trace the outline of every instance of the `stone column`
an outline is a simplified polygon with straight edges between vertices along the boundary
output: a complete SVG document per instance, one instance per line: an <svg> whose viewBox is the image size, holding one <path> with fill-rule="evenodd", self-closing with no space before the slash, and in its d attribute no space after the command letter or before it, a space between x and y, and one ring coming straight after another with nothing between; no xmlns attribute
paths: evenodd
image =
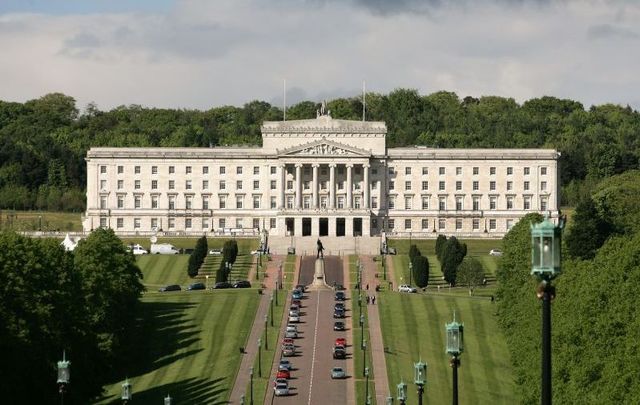
<svg viewBox="0 0 640 405"><path fill-rule="evenodd" d="M370 165L364 163L363 168L363 200L364 198L363 204L363 208L365 209L369 209L370 203L370 192L369 175L369 171Z"/></svg>
<svg viewBox="0 0 640 405"><path fill-rule="evenodd" d="M296 171L296 186L295 205L297 209L301 209L302 205L302 183L301 179L302 169L302 164L299 163L295 165Z"/></svg>
<svg viewBox="0 0 640 405"><path fill-rule="evenodd" d="M330 171L329 192L329 209L335 209L335 172L336 164L332 163L333 164L329 164ZM334 224L334 228L335 230L335 225ZM335 231L334 232L333 236L334 234L335 236Z"/></svg>
<svg viewBox="0 0 640 405"><path fill-rule="evenodd" d="M352 175L352 171L353 165L351 164L347 164L346 167L347 171L346 190L346 208L348 209L352 209L353 205L352 204L352 192L353 188Z"/></svg>
<svg viewBox="0 0 640 405"><path fill-rule="evenodd" d="M314 209L318 209L319 207L318 194L319 183L318 185L318 172L319 164L313 164L312 167L313 172L312 191L313 192L312 197L312 208Z"/></svg>
<svg viewBox="0 0 640 405"><path fill-rule="evenodd" d="M279 209L283 210L286 206L285 196L286 184L286 164L282 164L278 166L278 167L280 171L280 187L279 204Z"/></svg>

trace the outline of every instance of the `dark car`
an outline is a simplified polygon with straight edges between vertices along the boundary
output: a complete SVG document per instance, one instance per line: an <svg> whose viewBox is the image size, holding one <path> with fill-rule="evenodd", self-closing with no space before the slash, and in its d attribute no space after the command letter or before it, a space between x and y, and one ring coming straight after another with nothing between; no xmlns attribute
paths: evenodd
<svg viewBox="0 0 640 405"><path fill-rule="evenodd" d="M233 286L231 283L227 282L218 282L214 285L213 289L223 289L232 288Z"/></svg>
<svg viewBox="0 0 640 405"><path fill-rule="evenodd" d="M334 308L335 311L345 311L345 308L344 303L340 302L336 302L338 303L335 303Z"/></svg>
<svg viewBox="0 0 640 405"><path fill-rule="evenodd" d="M297 284L299 285L296 285L295 289L298 290L299 290L304 293L306 290L306 286L301 284Z"/></svg>
<svg viewBox="0 0 640 405"><path fill-rule="evenodd" d="M344 286L343 285L338 283L334 283L333 287L335 291L340 291L345 290Z"/></svg>
<svg viewBox="0 0 640 405"><path fill-rule="evenodd" d="M334 328L333 326L334 331L344 331L345 329L345 323L341 321L337 321L335 322L334 323Z"/></svg>
<svg viewBox="0 0 640 405"><path fill-rule="evenodd" d="M233 284L233 288L251 288L251 284L249 281L245 280L240 280L242 281L238 281Z"/></svg>
<svg viewBox="0 0 640 405"><path fill-rule="evenodd" d="M196 283L194 283L189 285L187 289L187 291L201 290L205 290L206 288L205 284L200 282Z"/></svg>
<svg viewBox="0 0 640 405"><path fill-rule="evenodd" d="M303 295L302 291L297 289L293 291L292 296L293 299L302 299Z"/></svg>
<svg viewBox="0 0 640 405"><path fill-rule="evenodd" d="M346 349L342 346L335 346L333 350L333 358L336 359L345 359L346 357Z"/></svg>
<svg viewBox="0 0 640 405"><path fill-rule="evenodd" d="M335 300L338 301L345 301L346 299L346 294L342 291L337 291L335 294Z"/></svg>
<svg viewBox="0 0 640 405"><path fill-rule="evenodd" d="M178 285L167 285L167 286L160 288L159 291L161 292L180 291L181 289L182 288Z"/></svg>
<svg viewBox="0 0 640 405"><path fill-rule="evenodd" d="M335 309L334 311L333 318L345 318L345 311L344 309L340 310L341 309Z"/></svg>

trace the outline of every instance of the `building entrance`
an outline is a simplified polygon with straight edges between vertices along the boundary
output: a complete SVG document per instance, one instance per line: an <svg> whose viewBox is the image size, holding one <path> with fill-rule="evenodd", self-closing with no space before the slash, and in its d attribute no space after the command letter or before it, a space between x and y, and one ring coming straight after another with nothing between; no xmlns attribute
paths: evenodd
<svg viewBox="0 0 640 405"><path fill-rule="evenodd" d="M328 231L328 218L319 218L319 236L328 236L329 232Z"/></svg>
<svg viewBox="0 0 640 405"><path fill-rule="evenodd" d="M302 218L302 236L310 236L312 227L311 224L311 218Z"/></svg>
<svg viewBox="0 0 640 405"><path fill-rule="evenodd" d="M336 236L345 236L345 218L336 218Z"/></svg>
<svg viewBox="0 0 640 405"><path fill-rule="evenodd" d="M362 218L354 218L353 221L353 236L362 236Z"/></svg>
<svg viewBox="0 0 640 405"><path fill-rule="evenodd" d="M291 235L291 236L295 235L294 228L294 218L285 218L286 232L287 235Z"/></svg>

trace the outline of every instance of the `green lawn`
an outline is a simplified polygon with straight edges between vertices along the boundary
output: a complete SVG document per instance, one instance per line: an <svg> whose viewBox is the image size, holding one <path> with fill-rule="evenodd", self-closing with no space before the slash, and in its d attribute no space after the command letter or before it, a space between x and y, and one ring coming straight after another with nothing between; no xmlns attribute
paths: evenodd
<svg viewBox="0 0 640 405"><path fill-rule="evenodd" d="M48 231L77 232L82 231L81 217L81 213L54 212L42 211L29 211L3 210L0 210L0 230L29 231Z"/></svg>
<svg viewBox="0 0 640 405"><path fill-rule="evenodd" d="M388 350L386 358L390 387L395 388L401 380L408 384L409 403L416 403L415 387L413 383L413 364L421 359L428 364L425 403L442 404L451 402L452 380L452 371L449 365L449 359L445 352L445 322L451 322L455 310L457 319L464 323L465 350L461 357L461 367L459 371L459 398L461 404L512 404L520 402L516 396L509 354L505 341L496 323L494 304L487 300L419 294L405 294L393 292L382 292L380 299L381 320L384 343Z"/></svg>

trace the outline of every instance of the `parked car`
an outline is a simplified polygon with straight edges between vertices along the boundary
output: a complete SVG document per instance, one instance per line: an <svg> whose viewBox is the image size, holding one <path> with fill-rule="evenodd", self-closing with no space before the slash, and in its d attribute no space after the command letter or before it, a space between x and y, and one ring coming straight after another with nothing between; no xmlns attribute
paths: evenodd
<svg viewBox="0 0 640 405"><path fill-rule="evenodd" d="M300 308L302 307L301 300L299 299L293 299L291 303L293 304L291 305L296 305Z"/></svg>
<svg viewBox="0 0 640 405"><path fill-rule="evenodd" d="M278 378L274 379L274 387L275 387L279 384L284 384L288 385L288 383L287 379L281 378Z"/></svg>
<svg viewBox="0 0 640 405"><path fill-rule="evenodd" d="M340 321L336 321L335 323L334 321L334 328L333 326L334 331L343 331L345 330L345 326L344 322Z"/></svg>
<svg viewBox="0 0 640 405"><path fill-rule="evenodd" d="M181 291L181 287L179 285L175 285L168 285L159 289L159 292L164 292L177 291Z"/></svg>
<svg viewBox="0 0 640 405"><path fill-rule="evenodd" d="M398 287L398 291L401 292L413 293L417 293L417 289L408 285L401 285Z"/></svg>
<svg viewBox="0 0 640 405"><path fill-rule="evenodd" d="M275 396L285 396L289 395L289 391L288 384L282 383L277 383L275 387L274 388L274 392Z"/></svg>
<svg viewBox="0 0 640 405"><path fill-rule="evenodd" d="M294 343L293 339L285 337L282 342L282 346L293 345Z"/></svg>
<svg viewBox="0 0 640 405"><path fill-rule="evenodd" d="M220 249L214 248L209 250L209 255L222 255L223 251L223 249Z"/></svg>
<svg viewBox="0 0 640 405"><path fill-rule="evenodd" d="M227 282L217 282L213 287L213 289L223 289L232 288L233 286L231 283Z"/></svg>
<svg viewBox="0 0 640 405"><path fill-rule="evenodd" d="M341 309L335 309L333 314L333 318L345 318L345 313L344 309L340 310Z"/></svg>
<svg viewBox="0 0 640 405"><path fill-rule="evenodd" d="M205 284L200 282L196 282L198 283L194 283L190 284L187 288L187 291L201 290L205 290L206 288Z"/></svg>
<svg viewBox="0 0 640 405"><path fill-rule="evenodd" d="M291 377L290 371L288 370L279 370L277 373L276 378L290 379Z"/></svg>
<svg viewBox="0 0 640 405"><path fill-rule="evenodd" d="M334 306L334 310L339 310L346 311L345 306L343 302L336 302Z"/></svg>
<svg viewBox="0 0 640 405"><path fill-rule="evenodd" d="M339 367L333 367L331 370L331 378L334 379L342 379L346 378L346 374L343 368Z"/></svg>
<svg viewBox="0 0 640 405"><path fill-rule="evenodd" d="M179 249L172 245L173 244L164 243L162 244L151 244L150 251L151 254L179 254Z"/></svg>
<svg viewBox="0 0 640 405"><path fill-rule="evenodd" d="M131 250L134 255L141 255L148 254L148 251L138 244L133 244L135 245L131 245L128 249Z"/></svg>
<svg viewBox="0 0 640 405"><path fill-rule="evenodd" d="M296 323L300 322L300 316L297 314L291 315L290 313L288 320L288 322L292 323Z"/></svg>
<svg viewBox="0 0 640 405"><path fill-rule="evenodd" d="M342 291L336 291L335 294L335 300L338 301L345 301L346 299L346 294Z"/></svg>
<svg viewBox="0 0 640 405"><path fill-rule="evenodd" d="M242 281L238 281L233 284L233 288L251 288L251 284L249 281L245 280L240 280Z"/></svg>
<svg viewBox="0 0 640 405"><path fill-rule="evenodd" d="M294 287L296 288L294 289L299 290L304 293L306 290L306 286L301 284L299 284Z"/></svg>
<svg viewBox="0 0 640 405"><path fill-rule="evenodd" d="M341 346L346 347L346 338L340 337L341 338L336 338L334 345L337 347L337 346Z"/></svg>
<svg viewBox="0 0 640 405"><path fill-rule="evenodd" d="M291 362L287 359L281 359L279 363L278 370L292 370L293 367Z"/></svg>
<svg viewBox="0 0 640 405"><path fill-rule="evenodd" d="M282 354L284 357L288 357L295 356L296 353L295 346L291 345L287 345L289 346L284 347L282 353Z"/></svg>
<svg viewBox="0 0 640 405"><path fill-rule="evenodd" d="M342 284L334 283L334 286L333 287L335 291L340 291L345 290L344 286Z"/></svg>
<svg viewBox="0 0 640 405"><path fill-rule="evenodd" d="M285 332L285 338L290 338L294 339L298 337L297 329L296 328L288 327L287 328Z"/></svg>
<svg viewBox="0 0 640 405"><path fill-rule="evenodd" d="M503 255L503 252L499 249L491 249L489 253L489 255L499 257Z"/></svg>
<svg viewBox="0 0 640 405"><path fill-rule="evenodd" d="M297 289L292 292L292 299L302 299L303 295L302 291Z"/></svg>
<svg viewBox="0 0 640 405"><path fill-rule="evenodd" d="M346 350L344 346L335 346L333 350L333 358L336 359L345 359L346 357Z"/></svg>

